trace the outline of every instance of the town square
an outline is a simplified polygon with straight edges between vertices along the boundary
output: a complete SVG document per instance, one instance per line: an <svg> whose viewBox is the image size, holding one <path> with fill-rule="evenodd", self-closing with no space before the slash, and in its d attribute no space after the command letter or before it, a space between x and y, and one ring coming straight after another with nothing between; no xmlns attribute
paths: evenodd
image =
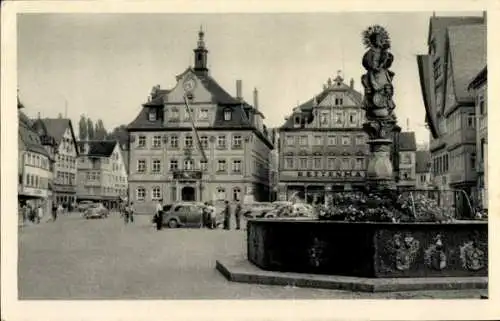
<svg viewBox="0 0 500 321"><path fill-rule="evenodd" d="M175 15L80 15L48 14L18 15L19 46L17 99L18 125L17 225L18 231L18 300L50 300L295 299L488 299L488 192L486 12L449 13L431 12L399 13L337 13L329 15ZM412 40L399 28L407 24L416 30ZM327 29L339 31L326 42Z"/></svg>

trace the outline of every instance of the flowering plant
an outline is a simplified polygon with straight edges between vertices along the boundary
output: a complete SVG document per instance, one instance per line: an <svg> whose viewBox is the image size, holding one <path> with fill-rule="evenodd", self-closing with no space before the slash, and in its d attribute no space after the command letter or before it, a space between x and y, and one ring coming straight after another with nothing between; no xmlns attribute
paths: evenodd
<svg viewBox="0 0 500 321"><path fill-rule="evenodd" d="M384 191L382 192L370 192L366 193L362 192L337 193L332 195L328 200L326 206L321 206L318 210L318 217L323 220L360 221L391 222L400 222L423 221L438 222L449 221L453 219L454 212L452 210L440 207L435 199L423 194L409 192L401 193L394 191Z"/></svg>

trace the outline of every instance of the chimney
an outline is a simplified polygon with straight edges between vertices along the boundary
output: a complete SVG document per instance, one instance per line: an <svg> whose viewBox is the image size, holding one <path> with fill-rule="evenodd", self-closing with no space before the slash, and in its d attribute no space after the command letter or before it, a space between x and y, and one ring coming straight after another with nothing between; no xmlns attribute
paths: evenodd
<svg viewBox="0 0 500 321"><path fill-rule="evenodd" d="M40 119L41 118L41 114L39 111L37 114L37 118Z"/></svg>
<svg viewBox="0 0 500 321"><path fill-rule="evenodd" d="M258 100L258 92L257 88L254 88L253 95L253 102L254 108L258 110L259 109Z"/></svg>
<svg viewBox="0 0 500 321"><path fill-rule="evenodd" d="M354 80L355 79L351 78L350 83L350 88L353 89L354 89Z"/></svg>
<svg viewBox="0 0 500 321"><path fill-rule="evenodd" d="M486 25L487 21L487 12L485 11L483 11L483 16L484 22Z"/></svg>
<svg viewBox="0 0 500 321"><path fill-rule="evenodd" d="M236 80L236 97L238 100L242 100L242 81L240 80Z"/></svg>

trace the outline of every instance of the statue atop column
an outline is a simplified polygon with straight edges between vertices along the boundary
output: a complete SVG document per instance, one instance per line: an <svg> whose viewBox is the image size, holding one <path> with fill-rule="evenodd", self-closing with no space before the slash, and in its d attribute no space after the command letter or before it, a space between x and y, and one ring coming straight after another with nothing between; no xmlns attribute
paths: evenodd
<svg viewBox="0 0 500 321"><path fill-rule="evenodd" d="M365 91L364 99L362 107L366 112L366 117L368 121L364 126L366 131L371 139L382 139L387 138L388 133L391 132L396 119L394 112L395 106L392 98L394 90L393 89L392 80L395 74L389 70L394 60L394 56L389 51L391 45L388 32L382 27L378 25L368 27L362 34L363 43L369 50L363 55L362 64L367 72L360 78Z"/></svg>
<svg viewBox="0 0 500 321"><path fill-rule="evenodd" d="M370 147L370 154L367 169L367 176L368 182L371 187L382 188L387 188L394 185L393 169L390 158L391 146L393 143L393 132L400 130L396 123L396 117L394 113L395 105L393 98L394 89L392 83L395 73L389 70L394 60L394 56L389 51L391 44L388 32L382 27L378 25L368 27L362 34L363 43L368 49L362 59L362 65L367 71L361 78L362 84L364 88L364 99L361 107L365 110L366 121L363 125L364 131L368 134L369 138L368 143Z"/></svg>

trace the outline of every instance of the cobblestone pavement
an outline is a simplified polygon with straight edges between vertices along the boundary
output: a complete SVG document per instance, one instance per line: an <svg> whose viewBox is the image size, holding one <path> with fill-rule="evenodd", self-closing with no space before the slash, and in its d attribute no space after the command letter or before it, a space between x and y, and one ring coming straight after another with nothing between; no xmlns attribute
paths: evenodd
<svg viewBox="0 0 500 321"><path fill-rule="evenodd" d="M156 231L150 222L151 216L137 216L134 224L125 225L117 213L106 219L86 220L76 213L61 217L55 222L43 222L37 225L28 224L19 228L19 299L284 299L288 298L303 299L402 298L477 298L486 291L444 291L401 293L356 293L343 291L246 284L229 282L215 270L215 259L230 256L244 256L246 251L245 232L241 230L171 229Z"/></svg>

